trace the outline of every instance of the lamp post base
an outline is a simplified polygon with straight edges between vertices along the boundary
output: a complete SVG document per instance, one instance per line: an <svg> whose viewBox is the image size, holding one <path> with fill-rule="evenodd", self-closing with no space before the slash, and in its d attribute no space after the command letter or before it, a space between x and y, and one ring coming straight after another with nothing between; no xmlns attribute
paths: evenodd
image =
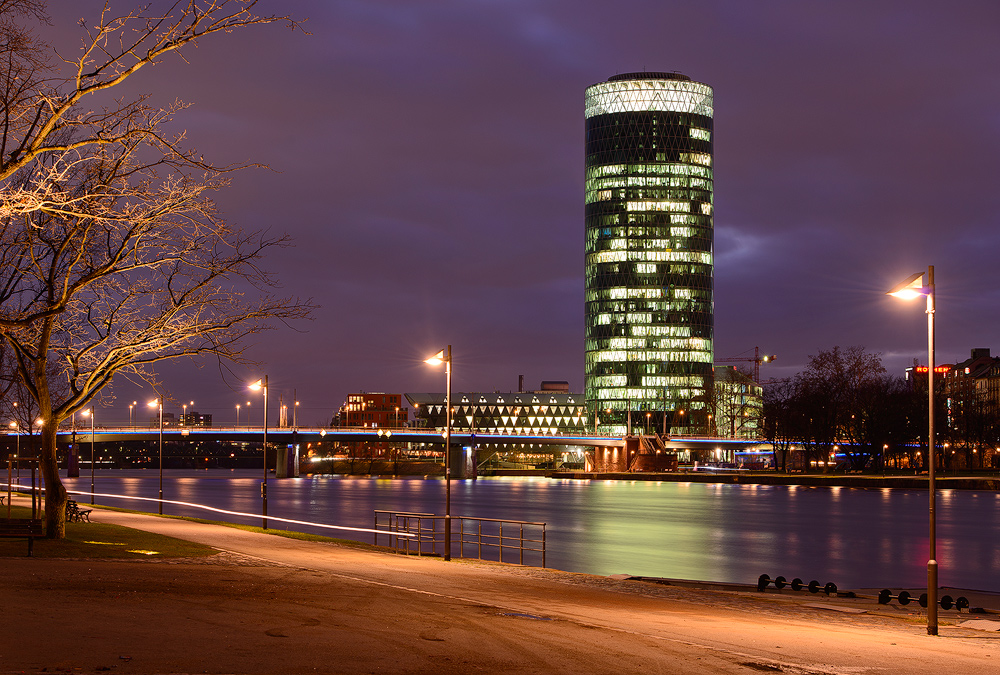
<svg viewBox="0 0 1000 675"><path fill-rule="evenodd" d="M451 561L451 518L450 514L446 514L444 520L444 561Z"/></svg>
<svg viewBox="0 0 1000 675"><path fill-rule="evenodd" d="M928 582L927 587L927 615L928 619L927 630L928 635L938 635L938 616L937 612L938 602L938 565L936 560L930 559L927 566L927 576Z"/></svg>

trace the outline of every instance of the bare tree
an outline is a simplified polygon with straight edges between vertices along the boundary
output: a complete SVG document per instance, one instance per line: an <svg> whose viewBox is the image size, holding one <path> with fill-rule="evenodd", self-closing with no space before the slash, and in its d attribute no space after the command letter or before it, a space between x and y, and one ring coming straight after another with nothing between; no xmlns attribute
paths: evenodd
<svg viewBox="0 0 1000 675"><path fill-rule="evenodd" d="M791 469L789 461L793 444L799 437L797 425L798 417L796 409L796 389L794 379L788 378L769 383L764 388L762 414L762 436L772 445L775 470L787 474Z"/></svg>
<svg viewBox="0 0 1000 675"><path fill-rule="evenodd" d="M38 62L38 41L26 40L24 49L6 51L8 72L24 71L6 78L4 124L0 137L0 335L12 351L20 377L37 405L42 421L42 471L46 484L47 536L64 537L66 493L58 476L55 433L60 422L84 407L118 374L155 384L154 364L167 358L210 356L244 363L244 339L279 322L306 317L312 305L273 294L276 282L260 265L266 250L288 244L286 237L243 231L221 220L209 196L227 185L226 169L216 168L163 129L182 104L159 110L144 97L113 101L103 108L83 107L82 100L120 85L146 65L210 35L280 20L251 13L257 0L179 0L160 15L143 10L115 17L106 5L96 26L86 26L82 56L62 63L71 65L74 74L61 80L50 75L47 62ZM11 11L2 16L11 25L16 15Z"/></svg>
<svg viewBox="0 0 1000 675"><path fill-rule="evenodd" d="M714 410L714 421L712 425L718 435L729 438L748 437L759 438L761 431L762 403L762 395L760 387L752 378L752 370L742 364L735 367L716 367L713 402Z"/></svg>

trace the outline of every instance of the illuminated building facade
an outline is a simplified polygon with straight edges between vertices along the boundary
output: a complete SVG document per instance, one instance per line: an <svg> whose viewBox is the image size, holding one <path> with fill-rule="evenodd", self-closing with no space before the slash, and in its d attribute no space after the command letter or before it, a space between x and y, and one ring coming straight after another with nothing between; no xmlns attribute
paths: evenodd
<svg viewBox="0 0 1000 675"><path fill-rule="evenodd" d="M756 439L762 437L763 401L763 389L753 378L731 366L716 366L714 377L714 416L710 420L709 434L717 437Z"/></svg>
<svg viewBox="0 0 1000 675"><path fill-rule="evenodd" d="M452 393L453 431L465 433L524 435L579 435L590 431L582 394L568 392L568 387L556 389L545 387L553 381L539 391ZM492 443L478 439L474 442L476 465L485 468L551 468L568 467L583 468L583 449L570 446L545 445L532 443ZM445 393L406 393L406 398L414 408L414 423L417 427L444 430L446 399Z"/></svg>
<svg viewBox="0 0 1000 675"><path fill-rule="evenodd" d="M387 428L402 427L407 426L408 414L408 409L401 405L401 394L369 393L362 392L357 394L349 394L345 403L339 410L339 426Z"/></svg>
<svg viewBox="0 0 1000 675"><path fill-rule="evenodd" d="M712 392L714 311L713 304L713 89L677 73L645 73L621 74L586 89L586 228L585 311L586 330L585 395L587 408L596 416L599 432L618 435L647 425L676 434L707 433Z"/></svg>
<svg viewBox="0 0 1000 675"><path fill-rule="evenodd" d="M452 393L453 413L452 423L454 431L534 435L577 435L587 431L587 413L580 394L557 392L536 391L532 392ZM443 429L445 424L445 393L406 393L406 398L413 406L417 426Z"/></svg>

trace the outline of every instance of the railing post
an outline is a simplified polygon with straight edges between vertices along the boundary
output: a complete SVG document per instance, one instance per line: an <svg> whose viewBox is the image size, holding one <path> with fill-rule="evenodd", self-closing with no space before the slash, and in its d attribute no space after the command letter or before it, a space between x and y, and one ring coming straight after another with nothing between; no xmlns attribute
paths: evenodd
<svg viewBox="0 0 1000 675"><path fill-rule="evenodd" d="M524 542L523 523L521 523L519 529L520 538L519 543L519 564L523 565L524 563L523 559L524 549Z"/></svg>

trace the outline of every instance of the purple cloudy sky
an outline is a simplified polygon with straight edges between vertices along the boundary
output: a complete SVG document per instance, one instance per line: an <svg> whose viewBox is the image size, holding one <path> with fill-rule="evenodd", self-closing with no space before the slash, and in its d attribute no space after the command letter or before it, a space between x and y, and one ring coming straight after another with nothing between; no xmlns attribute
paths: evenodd
<svg viewBox="0 0 1000 675"><path fill-rule="evenodd" d="M321 306L311 322L265 334L250 350L270 377L272 399L298 391L301 424L325 423L349 391L443 391L443 374L420 360L449 342L455 346L455 390L515 390L521 373L530 389L544 379L568 380L574 392L583 386L583 116L585 87L621 72L674 69L715 87L716 217L716 357L752 354L754 346L780 357L761 377L793 375L817 350L859 344L881 353L892 372L927 356L923 307L886 298L884 291L910 274L935 264L939 289L938 361L959 361L974 347L1000 348L998 338L1000 171L1000 4L993 0L840 0L833 2L758 0L538 0L273 0L262 7L307 19L308 36L273 25L214 40L139 75L135 91L151 91L164 105L176 96L194 105L178 119L194 145L218 163L261 161L273 170L244 171L217 201L233 222L292 234L297 246L269 257L288 294L314 298ZM238 379L224 382L215 363L175 366L162 370L171 395L215 416L216 425L233 423L236 403L248 399ZM97 16L100 0L75 0L52 7L55 34L69 50L75 46L73 19ZM125 417L130 399L153 395L120 386L109 419ZM115 0L120 12L135 3Z"/></svg>

